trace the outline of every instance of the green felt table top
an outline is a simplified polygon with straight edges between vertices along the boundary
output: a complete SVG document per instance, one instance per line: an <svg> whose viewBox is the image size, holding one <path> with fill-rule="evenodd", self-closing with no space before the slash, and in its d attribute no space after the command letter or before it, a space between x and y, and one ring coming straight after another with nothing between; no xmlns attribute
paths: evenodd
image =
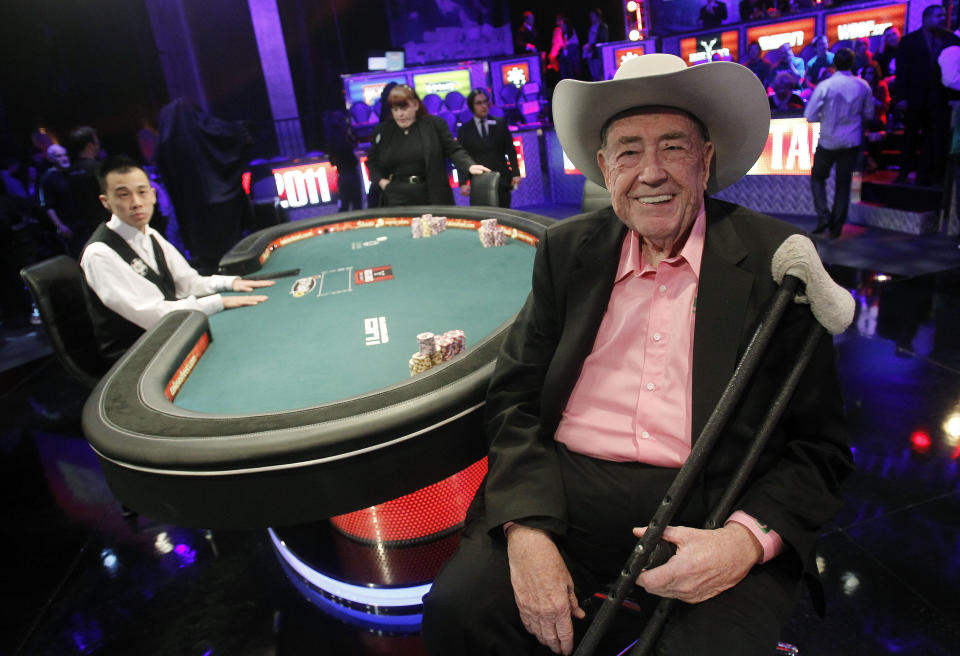
<svg viewBox="0 0 960 656"><path fill-rule="evenodd" d="M393 385L409 378L408 359L417 349L416 334L426 331L440 333L453 329L464 329L468 349L517 313L529 292L535 247L511 238L504 247L483 248L475 230L449 229L428 239L412 239L410 227L380 227L325 234L284 246L273 253L261 271L267 273L299 268L299 276L279 279L275 286L260 290L271 298L258 306L233 309L209 317L213 340L174 401L181 407L205 413L258 413L296 409L347 398ZM292 293L296 281L312 277L312 287L299 297ZM390 267L391 279L375 272L377 267ZM358 285L357 277L373 276L374 281Z"/></svg>

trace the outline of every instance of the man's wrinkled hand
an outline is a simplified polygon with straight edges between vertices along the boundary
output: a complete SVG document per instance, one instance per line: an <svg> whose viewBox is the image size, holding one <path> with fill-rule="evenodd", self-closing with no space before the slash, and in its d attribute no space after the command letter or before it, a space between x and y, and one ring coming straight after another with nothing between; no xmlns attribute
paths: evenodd
<svg viewBox="0 0 960 656"><path fill-rule="evenodd" d="M708 530L668 526L663 533L663 539L677 545L677 553L660 567L643 571L635 582L649 593L657 596L675 598L686 603L697 603L711 598L739 583L762 557L763 552L760 544L748 529L732 521L720 529ZM634 534L641 538L646 528L635 528Z"/></svg>
<svg viewBox="0 0 960 656"><path fill-rule="evenodd" d="M580 608L574 592L573 581L557 548L550 536L544 531L520 525L512 525L507 532L508 554L511 582L522 622L527 631L555 653L567 655L572 652L574 635L572 616L582 619L586 613Z"/></svg>

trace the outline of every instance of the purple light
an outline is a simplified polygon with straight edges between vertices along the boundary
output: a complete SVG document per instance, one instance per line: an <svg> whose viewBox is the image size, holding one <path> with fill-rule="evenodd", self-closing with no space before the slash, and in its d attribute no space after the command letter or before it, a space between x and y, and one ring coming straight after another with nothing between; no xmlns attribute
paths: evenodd
<svg viewBox="0 0 960 656"><path fill-rule="evenodd" d="M193 565L196 559L196 551L184 544L178 544L174 549L174 553L180 558L181 562L179 566L181 568Z"/></svg>

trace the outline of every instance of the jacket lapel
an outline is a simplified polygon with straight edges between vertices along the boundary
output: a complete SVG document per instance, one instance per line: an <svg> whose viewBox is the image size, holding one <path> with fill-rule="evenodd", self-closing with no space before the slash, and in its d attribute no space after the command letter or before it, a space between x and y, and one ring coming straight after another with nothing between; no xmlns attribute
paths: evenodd
<svg viewBox="0 0 960 656"><path fill-rule="evenodd" d="M747 251L728 218L707 200L707 227L697 296L693 356L692 427L693 440L696 440L734 371L741 348L744 330L752 319L746 316L749 298L754 282L754 275L738 266L747 255Z"/></svg>
<svg viewBox="0 0 960 656"><path fill-rule="evenodd" d="M549 402L553 407L545 408L544 417L555 417L557 421L579 375L583 362L591 350L610 297L619 260L619 251L627 228L616 216L610 207L602 211L604 218L593 233L580 248L571 264L566 291L562 336L553 360L557 375L550 377L557 382L557 389L545 391L543 398L545 405Z"/></svg>

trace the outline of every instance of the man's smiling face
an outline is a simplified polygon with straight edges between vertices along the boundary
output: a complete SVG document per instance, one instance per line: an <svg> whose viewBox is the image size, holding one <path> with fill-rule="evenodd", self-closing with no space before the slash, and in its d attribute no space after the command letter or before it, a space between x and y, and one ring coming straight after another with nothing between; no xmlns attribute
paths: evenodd
<svg viewBox="0 0 960 656"><path fill-rule="evenodd" d="M713 144L705 140L694 120L684 112L668 108L650 108L641 113L618 119L608 127L602 148L598 153L598 163L611 196L614 210L620 220L646 240L659 244L680 244L699 213L709 178Z"/></svg>

